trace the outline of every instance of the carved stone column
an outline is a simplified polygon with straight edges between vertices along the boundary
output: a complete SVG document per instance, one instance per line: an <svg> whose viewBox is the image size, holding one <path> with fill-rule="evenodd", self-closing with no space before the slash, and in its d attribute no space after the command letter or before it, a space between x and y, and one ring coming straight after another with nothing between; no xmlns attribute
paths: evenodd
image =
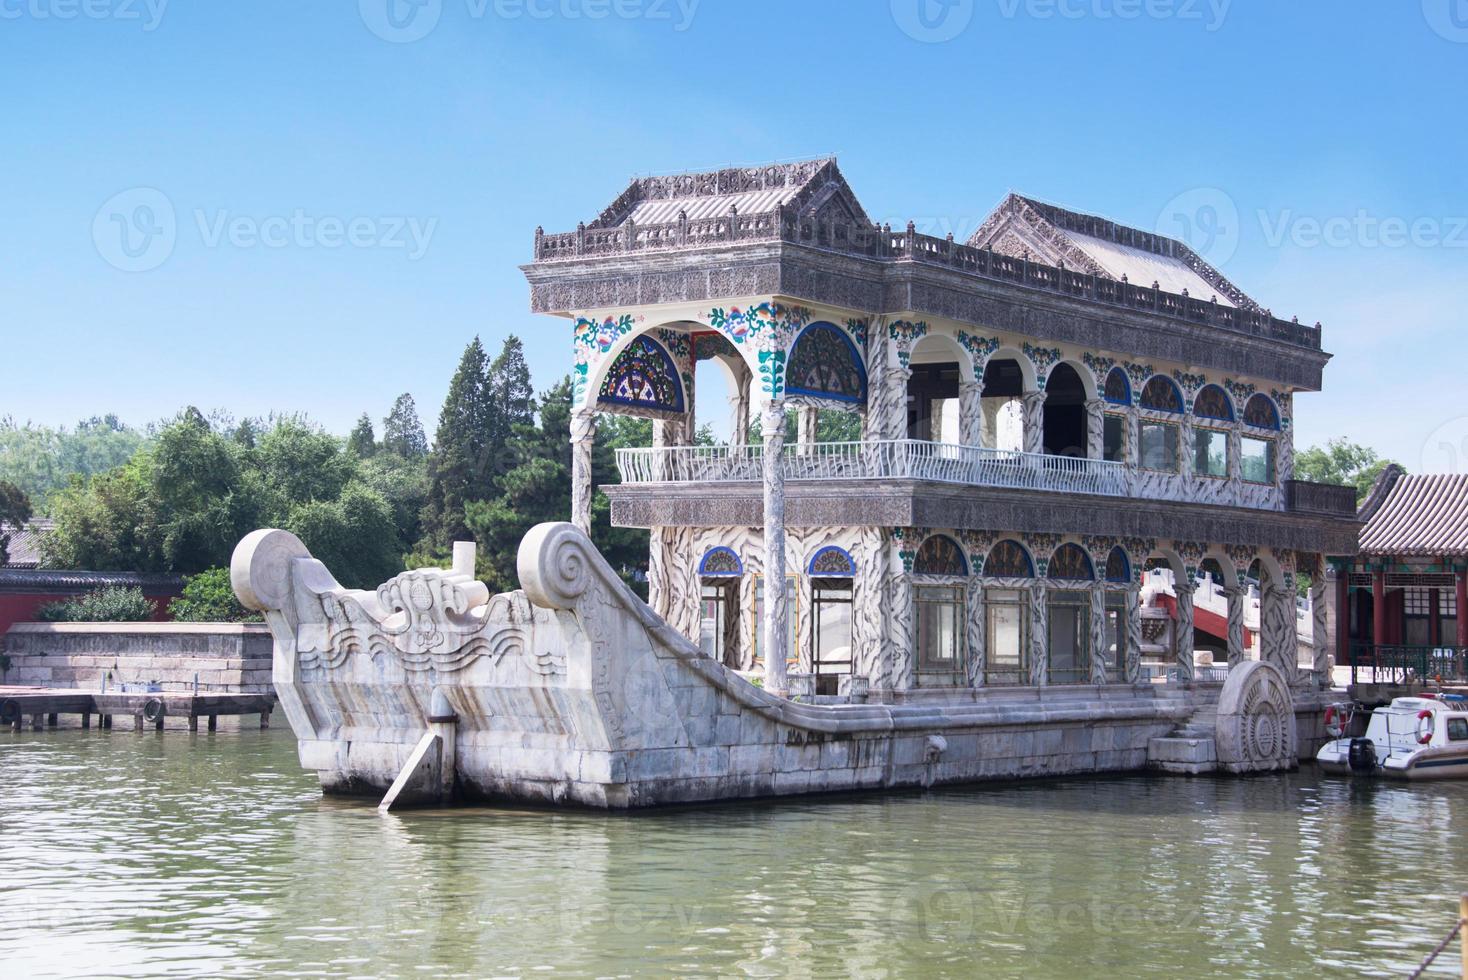
<svg viewBox="0 0 1468 980"><path fill-rule="evenodd" d="M897 364L884 371L880 402L877 408L877 418L872 426L878 434L877 439L890 440L907 438L907 388L912 371Z"/></svg>
<svg viewBox="0 0 1468 980"><path fill-rule="evenodd" d="M749 444L752 375L748 368L741 361L735 373L735 393L729 398L732 415L731 436L731 446L744 446Z"/></svg>
<svg viewBox="0 0 1468 980"><path fill-rule="evenodd" d="M987 654L987 639L986 610L984 602L984 590L978 578L970 578L966 591L967 627L967 659L968 679L971 686L977 688L985 685Z"/></svg>
<svg viewBox="0 0 1468 980"><path fill-rule="evenodd" d="M1104 459L1105 400L1099 398L1087 400L1085 404L1087 423L1087 458L1095 460Z"/></svg>
<svg viewBox="0 0 1468 980"><path fill-rule="evenodd" d="M572 413L570 423L571 449L571 523L586 534L591 534L591 508L593 492L592 460L595 431L595 411L590 409L578 409Z"/></svg>
<svg viewBox="0 0 1468 980"><path fill-rule="evenodd" d="M1194 585L1189 582L1178 582L1174 585L1177 599L1178 617L1175 638L1175 652L1180 682L1191 683L1195 676L1194 659L1195 636L1194 629Z"/></svg>
<svg viewBox="0 0 1468 980"><path fill-rule="evenodd" d="M1293 479L1293 441L1292 430L1284 427L1277 438L1276 469L1276 484L1282 486L1284 481Z"/></svg>
<svg viewBox="0 0 1468 980"><path fill-rule="evenodd" d="M1331 683L1330 638L1328 627L1328 585L1324 572L1326 565L1324 556L1319 556L1316 565L1317 569L1312 578L1310 589L1312 620L1312 672L1318 689L1328 689Z"/></svg>
<svg viewBox="0 0 1468 980"><path fill-rule="evenodd" d="M1106 596L1103 583L1095 582L1090 589L1090 603L1091 683L1102 686L1108 682L1109 665L1106 654L1106 617L1105 600Z"/></svg>
<svg viewBox="0 0 1468 980"><path fill-rule="evenodd" d="M1135 684L1140 681L1141 648L1143 636L1140 611L1141 605L1139 585L1130 585L1126 593L1126 635L1124 643L1124 655L1122 676L1125 683Z"/></svg>
<svg viewBox="0 0 1468 980"><path fill-rule="evenodd" d="M763 440L764 592L763 641L760 648L764 658L765 691L783 697L788 693L786 671L788 611L786 607L785 584L786 567L785 552L783 452L786 426L783 402L773 402L766 406L761 419Z"/></svg>
<svg viewBox="0 0 1468 980"><path fill-rule="evenodd" d="M1179 473L1185 478L1192 478L1195 474L1195 430L1191 416L1186 414L1181 417L1179 428Z"/></svg>
<svg viewBox="0 0 1468 980"><path fill-rule="evenodd" d="M1240 429L1236 425L1229 428L1227 434L1228 471L1228 480L1236 487L1242 482L1241 455L1241 436Z"/></svg>
<svg viewBox="0 0 1468 980"><path fill-rule="evenodd" d="M891 668L890 681L892 691L905 691L914 688L916 680L916 634L914 620L914 605L911 575L906 570L900 559L896 559L890 583L890 599L891 607L889 649Z"/></svg>
<svg viewBox="0 0 1468 980"><path fill-rule="evenodd" d="M819 409L809 406L799 406L797 410L797 452L802 455L808 455L812 453L817 440Z"/></svg>
<svg viewBox="0 0 1468 980"><path fill-rule="evenodd" d="M961 381L959 385L959 432L955 441L967 446L982 446L984 422L982 403L983 381Z"/></svg>
<svg viewBox="0 0 1468 980"><path fill-rule="evenodd" d="M1295 590L1268 583L1261 585L1260 638L1261 658L1279 669L1289 683L1294 684L1298 678L1298 645L1295 610Z"/></svg>
<svg viewBox="0 0 1468 980"><path fill-rule="evenodd" d="M1036 580L1030 588L1030 681L1033 686L1044 686L1048 684L1048 624L1047 589L1043 580Z"/></svg>
<svg viewBox="0 0 1468 980"><path fill-rule="evenodd" d="M887 551L881 529L865 525L859 529L857 547L853 556L856 563L856 577L853 584L852 631L853 675L866 679L873 689L881 686L881 664L888 641L884 630L886 604L884 600L887 578Z"/></svg>
<svg viewBox="0 0 1468 980"><path fill-rule="evenodd" d="M981 420L980 445L996 449L998 444L997 435L999 415L1009 400L1001 397L980 398Z"/></svg>
<svg viewBox="0 0 1468 980"><path fill-rule="evenodd" d="M1244 644L1246 589L1238 585L1226 586L1224 590L1227 601L1227 638L1228 664L1231 669L1245 662L1247 658Z"/></svg>
<svg viewBox="0 0 1468 980"><path fill-rule="evenodd" d="M1023 399L1023 452L1038 454L1044 452L1043 441L1044 409L1046 394L1044 390L1025 392Z"/></svg>

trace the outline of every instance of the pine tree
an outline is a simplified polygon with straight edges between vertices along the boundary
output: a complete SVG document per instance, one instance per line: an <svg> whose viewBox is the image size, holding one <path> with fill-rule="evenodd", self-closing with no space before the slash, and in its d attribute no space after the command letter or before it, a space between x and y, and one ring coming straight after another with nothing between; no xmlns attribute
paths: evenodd
<svg viewBox="0 0 1468 980"><path fill-rule="evenodd" d="M494 429L493 410L487 372L487 357L477 335L466 348L451 382L439 420L433 451L429 459L429 489L423 515L424 543L429 550L446 552L454 541L470 537L464 515L465 502L490 496L494 492L485 477L489 433Z"/></svg>
<svg viewBox="0 0 1468 980"><path fill-rule="evenodd" d="M360 417L348 438L347 445L347 451L358 458L363 459L369 458L376 453L377 447L373 425L369 416L364 412Z"/></svg>
<svg viewBox="0 0 1468 980"><path fill-rule="evenodd" d="M402 393L395 401L389 414L384 420L384 433L381 446L383 450L409 460L422 459L428 455L429 449L425 433L417 411L415 402L411 394Z"/></svg>
<svg viewBox="0 0 1468 980"><path fill-rule="evenodd" d="M511 445L520 426L533 426L535 422L535 399L521 340L511 334L505 341L501 351L489 368L488 381L491 404L491 422L488 438L491 456L489 474L496 481L517 464Z"/></svg>

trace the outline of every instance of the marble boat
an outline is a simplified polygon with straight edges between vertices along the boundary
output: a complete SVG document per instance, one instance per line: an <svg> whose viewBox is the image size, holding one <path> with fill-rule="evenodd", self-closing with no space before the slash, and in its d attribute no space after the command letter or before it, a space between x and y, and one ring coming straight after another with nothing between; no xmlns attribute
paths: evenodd
<svg viewBox="0 0 1468 980"><path fill-rule="evenodd" d="M522 591L493 595L473 577L473 544L456 546L454 568L406 571L373 592L342 588L293 534L279 530L254 531L236 548L231 569L233 586L244 605L263 612L274 637L274 683L281 707L298 739L301 764L317 773L327 794L365 795L389 805L481 799L617 808L811 792L916 787L977 780L1134 770L1152 765L1184 771L1256 771L1294 767L1301 753L1297 731L1318 728L1319 696L1295 692L1275 668L1257 660L1232 671L1225 685L1138 684L928 692L896 702L853 696L840 703L815 704L769 693L700 651L631 592L581 531L568 523L534 527L517 553Z"/></svg>

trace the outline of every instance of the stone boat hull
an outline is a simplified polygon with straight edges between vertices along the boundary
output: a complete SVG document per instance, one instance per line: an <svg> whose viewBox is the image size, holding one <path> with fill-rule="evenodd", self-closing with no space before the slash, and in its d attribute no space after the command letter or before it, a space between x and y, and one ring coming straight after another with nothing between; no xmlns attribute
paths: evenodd
<svg viewBox="0 0 1468 980"><path fill-rule="evenodd" d="M294 536L279 530L254 531L236 550L231 574L242 603L264 612L274 637L273 676L280 704L298 738L302 765L316 772L326 793L371 795L404 804L480 799L621 808L815 792L917 787L982 780L1137 770L1188 721L1220 708L1219 687L1150 685L905 692L898 703L809 704L773 696L707 657L632 594L580 531L568 524L545 524L528 533L517 558L523 591L492 596L472 576L472 552L458 555L455 570L407 571L373 593L342 588ZM1292 767L1298 758L1295 713L1315 706L1234 694L1242 709L1219 715L1216 728L1232 742L1207 751L1233 771ZM1263 718L1271 735L1268 759L1236 736Z"/></svg>

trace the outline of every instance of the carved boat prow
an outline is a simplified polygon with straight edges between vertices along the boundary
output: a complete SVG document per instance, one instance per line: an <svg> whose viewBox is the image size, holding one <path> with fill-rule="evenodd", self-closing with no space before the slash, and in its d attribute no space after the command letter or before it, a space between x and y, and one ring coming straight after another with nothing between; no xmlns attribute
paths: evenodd
<svg viewBox="0 0 1468 980"><path fill-rule="evenodd" d="M1218 695L1167 689L999 691L901 703L810 704L772 695L706 655L657 616L629 589L581 531L566 522L533 527L517 552L521 591L493 595L473 577L473 545L456 545L454 568L405 571L373 592L344 588L292 533L269 529L253 532L239 543L231 564L232 583L241 603L264 614L274 636L274 681L279 701L299 741L300 763L318 774L324 793L388 796L384 803L425 803L484 798L622 809L689 801L1144 768L1150 740L1166 736ZM1284 739L1288 756L1274 762L1293 766L1294 746Z"/></svg>

